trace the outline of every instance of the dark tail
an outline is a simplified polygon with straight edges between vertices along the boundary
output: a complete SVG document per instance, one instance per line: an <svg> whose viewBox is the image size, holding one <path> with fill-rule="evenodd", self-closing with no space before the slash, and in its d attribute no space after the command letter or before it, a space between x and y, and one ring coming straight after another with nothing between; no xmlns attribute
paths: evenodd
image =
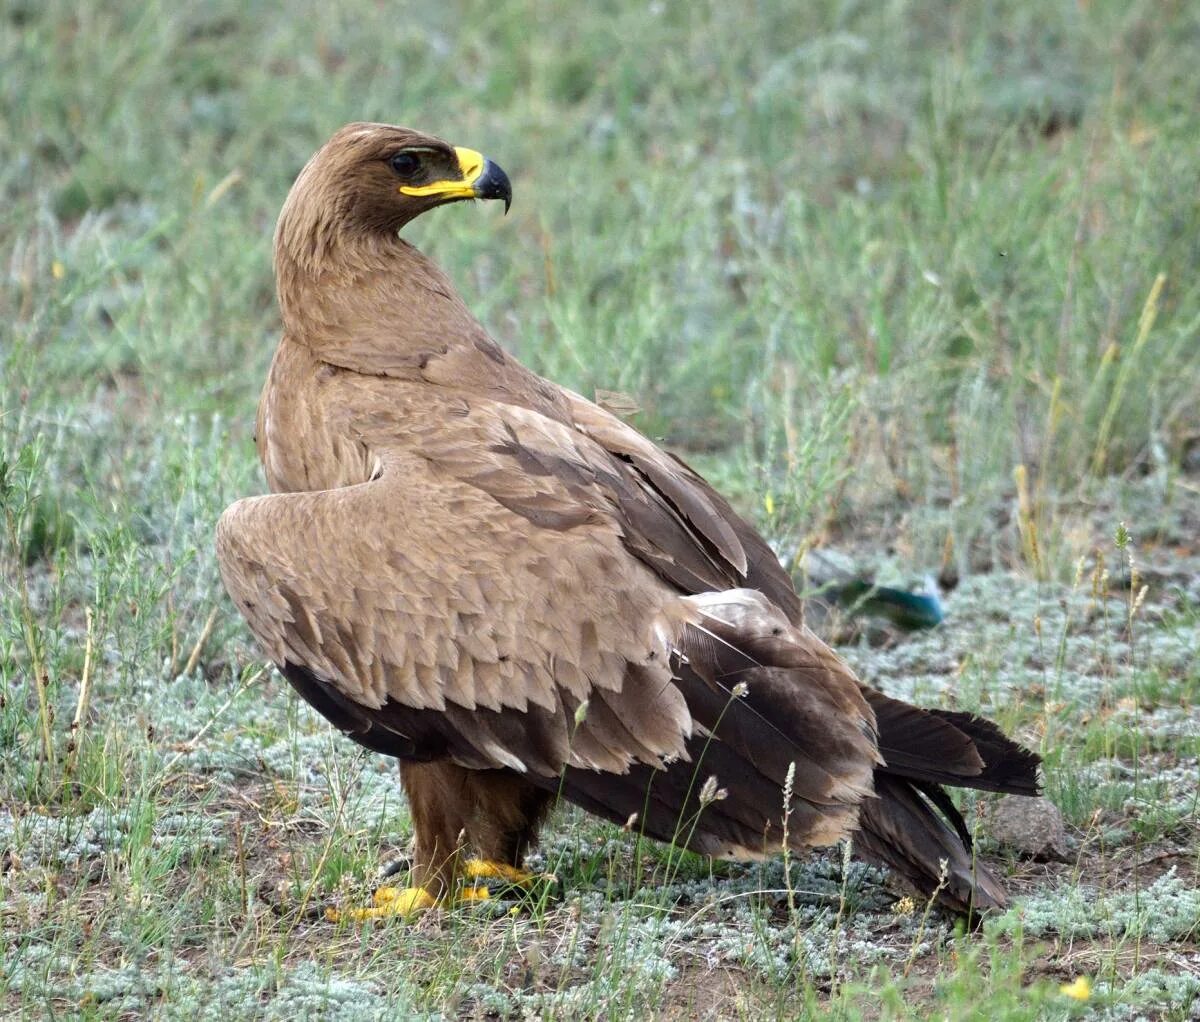
<svg viewBox="0 0 1200 1022"><path fill-rule="evenodd" d="M965 914L1003 907L1007 900L1001 883L975 858L966 822L941 785L1032 796L1040 793L1037 771L1041 758L1006 737L993 722L963 712L920 709L892 699L870 688L863 691L875 712L879 735L879 748L887 764L875 772L876 799L864 805L853 846L865 859L888 867L924 897L934 897L951 910Z"/></svg>

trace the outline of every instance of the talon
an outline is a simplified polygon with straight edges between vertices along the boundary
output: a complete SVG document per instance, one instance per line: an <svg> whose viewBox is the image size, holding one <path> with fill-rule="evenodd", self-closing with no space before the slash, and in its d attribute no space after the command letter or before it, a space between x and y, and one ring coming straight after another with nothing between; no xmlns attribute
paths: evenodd
<svg viewBox="0 0 1200 1022"><path fill-rule="evenodd" d="M469 859L463 865L463 873L466 878L473 880L497 879L514 886L527 886L537 879L535 875L525 870L502 863L479 859Z"/></svg>
<svg viewBox="0 0 1200 1022"><path fill-rule="evenodd" d="M343 918L359 921L376 918L411 917L436 905L436 901L428 891L420 887L413 887L402 889L391 887L382 887L373 894L373 907L341 910L331 908L326 910L326 918L335 922Z"/></svg>
<svg viewBox="0 0 1200 1022"><path fill-rule="evenodd" d="M395 918L409 919L437 905L438 901L423 887L398 888L385 886L375 891L371 907L338 909L333 907L325 909L325 916L329 921L336 922L344 919L360 922L370 919ZM502 863L478 859L470 859L463 863L462 874L468 884L460 889L452 900L456 903L483 902L491 899L491 892L478 881L494 880L508 886L528 888L538 879L554 879L546 875L539 875Z"/></svg>

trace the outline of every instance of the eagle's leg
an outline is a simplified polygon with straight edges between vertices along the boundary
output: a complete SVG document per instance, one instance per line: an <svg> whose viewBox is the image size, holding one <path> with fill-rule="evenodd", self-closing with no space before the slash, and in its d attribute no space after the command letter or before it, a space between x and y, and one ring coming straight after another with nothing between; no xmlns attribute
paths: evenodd
<svg viewBox="0 0 1200 1022"><path fill-rule="evenodd" d="M414 825L415 845L412 866L412 886L402 889L383 887L375 892L373 907L339 912L330 909L330 918L364 919L391 916L411 916L441 903L488 899L489 891L477 881L496 880L511 887L530 883L535 877L519 867L526 852L536 841L537 832L553 800L553 795L530 784L509 770L473 771L448 762L415 763L401 761L400 771ZM479 857L467 860L463 853L464 837Z"/></svg>
<svg viewBox="0 0 1200 1022"><path fill-rule="evenodd" d="M445 761L426 763L400 763L401 780L407 792L415 831L413 882L437 901L485 897L487 892L470 887L460 890L460 880L498 879L510 884L527 883L532 877L519 868L553 800L553 794L534 786L512 770L471 770ZM463 851L464 837L479 858L466 861Z"/></svg>
<svg viewBox="0 0 1200 1022"><path fill-rule="evenodd" d="M407 794L414 827L415 845L411 872L413 886L402 889L384 885L375 892L371 908L342 910L328 909L326 915L335 921L344 917L360 921L372 918L399 916L410 917L452 899L457 889L462 869L462 842L469 808L467 782L470 771L446 762L418 763L400 761L401 782Z"/></svg>
<svg viewBox="0 0 1200 1022"><path fill-rule="evenodd" d="M466 826L469 841L478 857L463 863L463 873L467 880L497 880L507 885L524 886L534 879L533 875L520 868L526 852L536 843L538 831L553 801L553 794L531 784L512 770L470 771L466 780L471 809Z"/></svg>
<svg viewBox="0 0 1200 1022"><path fill-rule="evenodd" d="M400 766L401 781L407 794L414 828L415 845L412 868L412 879L415 887L424 890L434 902L449 900L456 891L462 868L462 843L471 810L469 788L470 770L448 762L413 763L401 761Z"/></svg>

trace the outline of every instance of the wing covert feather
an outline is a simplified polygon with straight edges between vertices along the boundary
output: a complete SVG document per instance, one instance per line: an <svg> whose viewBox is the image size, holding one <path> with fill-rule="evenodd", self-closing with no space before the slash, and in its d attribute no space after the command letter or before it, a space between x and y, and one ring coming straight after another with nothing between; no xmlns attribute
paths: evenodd
<svg viewBox="0 0 1200 1022"><path fill-rule="evenodd" d="M567 547L561 533L541 529L467 485L451 486L456 504L453 520L438 512L446 497L444 485L424 509L408 510L423 483L422 466L390 464L380 479L348 488L248 498L229 507L218 525L218 555L225 584L257 637L277 665L292 664L414 747L422 745L413 711L435 711L458 720L460 712L488 711L506 719L489 733L486 715L462 719L467 737L476 739L471 765L512 766L524 761L521 731L536 710L548 715L538 726L557 731L541 743L566 757L560 762L542 762L555 772L568 762L626 767L635 760L652 764L682 754L692 723L683 697L671 683L669 660L672 639L682 624L668 621L673 594L646 581L643 567L630 574L619 569L620 539L611 527L574 531ZM569 749L575 707L598 693L627 721L622 744ZM627 722L632 706L637 708L636 727Z"/></svg>

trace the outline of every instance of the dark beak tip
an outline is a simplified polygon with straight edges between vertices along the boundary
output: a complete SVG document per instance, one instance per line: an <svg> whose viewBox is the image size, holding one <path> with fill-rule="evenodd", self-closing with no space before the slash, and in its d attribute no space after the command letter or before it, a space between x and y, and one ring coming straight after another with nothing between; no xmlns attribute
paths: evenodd
<svg viewBox="0 0 1200 1022"><path fill-rule="evenodd" d="M503 199L506 215L511 205L512 192L509 179L503 170L489 158L485 163L483 172L475 185L475 193L478 198L487 199Z"/></svg>

